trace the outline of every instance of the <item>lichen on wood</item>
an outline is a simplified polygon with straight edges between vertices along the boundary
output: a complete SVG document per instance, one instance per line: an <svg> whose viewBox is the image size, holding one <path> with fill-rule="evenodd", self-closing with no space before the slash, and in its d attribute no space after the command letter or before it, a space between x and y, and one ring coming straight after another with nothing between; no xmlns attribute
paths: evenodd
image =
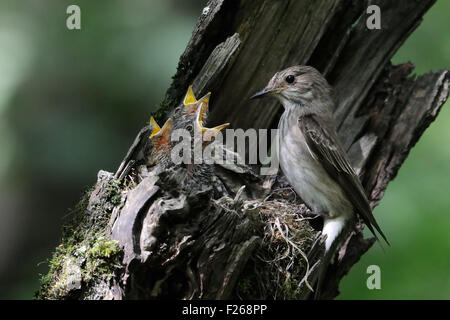
<svg viewBox="0 0 450 320"><path fill-rule="evenodd" d="M96 284L107 282L113 279L122 268L121 261L122 252L117 241L111 240L107 234L107 225L113 210L121 205L121 196L119 184L113 178L111 173L100 170L97 185L93 189L85 192L80 201L69 214L70 222L63 227L63 233L60 245L56 249L49 263L49 272L41 278L41 288L36 294L37 299L65 299L92 298L100 295L99 292L88 293Z"/></svg>

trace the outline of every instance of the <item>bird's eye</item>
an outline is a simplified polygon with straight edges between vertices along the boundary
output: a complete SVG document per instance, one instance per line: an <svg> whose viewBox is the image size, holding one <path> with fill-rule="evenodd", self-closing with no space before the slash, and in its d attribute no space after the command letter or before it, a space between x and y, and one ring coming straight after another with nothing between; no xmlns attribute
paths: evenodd
<svg viewBox="0 0 450 320"><path fill-rule="evenodd" d="M295 77L292 75L288 75L285 79L287 83L291 84L295 81Z"/></svg>

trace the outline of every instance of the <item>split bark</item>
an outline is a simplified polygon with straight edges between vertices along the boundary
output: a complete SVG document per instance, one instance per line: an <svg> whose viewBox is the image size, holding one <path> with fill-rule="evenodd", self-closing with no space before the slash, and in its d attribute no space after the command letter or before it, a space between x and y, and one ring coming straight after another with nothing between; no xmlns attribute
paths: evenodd
<svg viewBox="0 0 450 320"><path fill-rule="evenodd" d="M312 65L324 74L335 90L336 109L335 114L339 134L369 196L372 207L377 205L411 149L438 113L448 96L450 77L448 70L435 71L419 76L412 75L413 67L411 63L393 66L390 59L408 36L420 23L424 14L435 1L384 0L370 1L381 8L382 30L368 30L366 26L368 2L356 0L279 1L273 0L210 0L200 16L189 43L180 60L177 72L157 115L158 120L164 120L181 101L189 84L193 83L194 91L200 96L211 90L209 123L213 125L229 121L234 128L276 128L281 108L274 100L251 102L246 98L263 87L275 72L291 65L302 64ZM91 281L80 280L81 284L52 297L60 298L141 299L146 298L210 299L247 298L307 298L311 295L304 276L313 269L314 261L306 261L304 255L311 247L318 233L308 222L308 209L288 191L279 188L286 185L281 174L268 180L247 166L215 167L210 181L188 192L181 187L187 174L181 169L156 173L144 163L149 134L147 126L141 130L115 175L102 172L84 215L93 216L99 212L109 212L109 221L103 232L117 242L122 251L120 258L121 267L108 276ZM348 237L335 263L329 267L321 298L334 298L338 293L339 281L371 246L375 239L363 239L361 224ZM100 201L111 185L110 181L119 181L120 202L101 211L106 201Z"/></svg>

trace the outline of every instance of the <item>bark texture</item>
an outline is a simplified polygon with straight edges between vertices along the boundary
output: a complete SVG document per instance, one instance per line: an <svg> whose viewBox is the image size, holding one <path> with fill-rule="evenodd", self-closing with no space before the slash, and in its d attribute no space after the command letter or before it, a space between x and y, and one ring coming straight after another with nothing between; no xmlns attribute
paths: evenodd
<svg viewBox="0 0 450 320"><path fill-rule="evenodd" d="M211 167L207 179L187 188L188 172L184 167L159 170L146 164L149 128L143 127L116 173L100 172L98 183L76 213L78 223L71 225L52 261L51 270L38 294L39 298L120 299L164 298L199 299L254 298L259 299L302 299L312 297L307 281L320 266L320 254L311 254L311 248L317 248L318 232L310 222L311 213L287 187L281 173L272 177L259 176L257 170L238 164ZM211 90L209 126L229 121L234 128L276 128L282 107L272 100L251 102L246 98L263 87L276 71L297 64L312 65L322 72L334 88L336 105L335 115L339 134L369 196L372 207L377 205L411 149L438 113L448 96L450 77L448 70L435 71L418 76L412 75L412 63L392 66L390 59L408 36L420 23L424 14L435 1L385 0L370 1L381 8L381 30L369 30L366 25L368 3L360 0L210 0L200 16L189 43L181 57L176 75L156 116L158 121L165 120L180 103L190 83L199 97ZM339 281L371 246L375 239L363 239L361 223L350 234L336 261L329 267L320 298L334 298L338 293Z"/></svg>

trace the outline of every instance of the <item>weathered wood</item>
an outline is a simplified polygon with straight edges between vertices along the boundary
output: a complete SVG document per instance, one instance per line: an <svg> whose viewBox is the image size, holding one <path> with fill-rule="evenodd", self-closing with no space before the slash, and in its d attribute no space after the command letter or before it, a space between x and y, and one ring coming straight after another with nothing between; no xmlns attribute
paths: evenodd
<svg viewBox="0 0 450 320"><path fill-rule="evenodd" d="M382 14L382 30L368 30L365 24L368 1L350 0L239 0L210 0L201 15L179 64L174 80L157 114L158 120L165 120L181 102L187 87L192 83L199 97L208 91L212 92L209 121L212 125L230 121L235 128L275 128L281 111L278 103L268 100L251 102L246 98L264 86L276 71L295 64L310 64L322 71L334 88L336 104L335 114L340 136L369 196L372 208L380 202L389 181L393 179L410 150L437 115L449 94L450 75L448 70L432 72L417 77L411 76L412 64L392 66L389 61L397 49L420 22L423 15L435 1L375 0L370 3L380 6ZM41 288L41 298L139 299L144 298L214 299L243 298L265 299L270 298L290 299L311 297L307 280L314 275L320 263L320 250L316 252L318 233L308 221L314 217L289 188L281 173L275 177L261 177L247 166L237 165L208 167L208 178L189 185L189 170L182 166L167 168L149 166L146 161L149 145L149 128L145 127L139 133L115 175L100 179L88 207L99 213L103 205L110 221L96 225L100 232L84 232L88 237L101 235L112 238L120 249L120 258L111 243L107 249L115 253L109 276L102 273L85 280L78 276L75 287L70 281L59 283L59 290L51 290L51 281ZM338 293L339 281L371 246L375 239L364 239L362 235L363 224L359 223L354 231L350 233L334 264L329 266L320 298L334 298ZM87 252L96 252L94 243L82 239L74 248L57 251L54 260L73 263L78 274L86 267L80 254L81 242ZM98 200L111 198L111 185L120 189L112 205ZM62 271L68 279L75 279L67 268L54 268L58 276ZM100 258L105 262L110 258L104 254ZM312 255L305 256L313 246ZM87 222L82 226L94 227Z"/></svg>

